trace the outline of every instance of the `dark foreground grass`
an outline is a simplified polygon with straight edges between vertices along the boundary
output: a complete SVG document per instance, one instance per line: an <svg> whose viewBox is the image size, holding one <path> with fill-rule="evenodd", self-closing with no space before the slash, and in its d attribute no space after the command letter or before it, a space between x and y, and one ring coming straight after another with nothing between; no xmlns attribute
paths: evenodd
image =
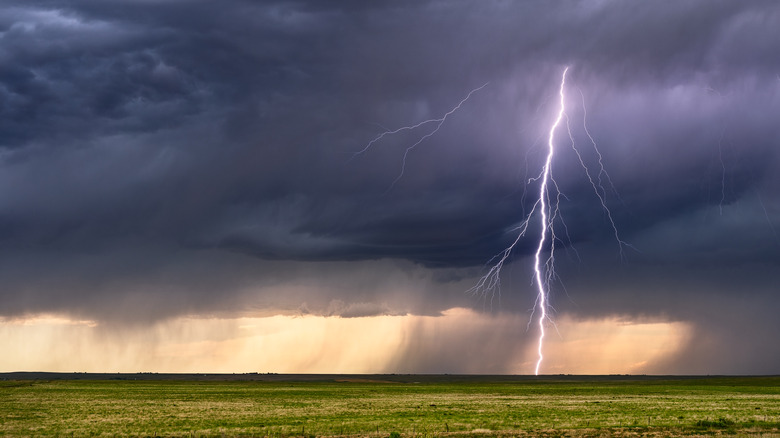
<svg viewBox="0 0 780 438"><path fill-rule="evenodd" d="M495 380L474 378L454 379L407 376L408 381L383 381L366 379L307 381L166 381L12 380L0 381L0 434L8 436L299 436L404 436L702 436L711 435L780 436L780 377L695 378L679 379L586 379L527 378Z"/></svg>

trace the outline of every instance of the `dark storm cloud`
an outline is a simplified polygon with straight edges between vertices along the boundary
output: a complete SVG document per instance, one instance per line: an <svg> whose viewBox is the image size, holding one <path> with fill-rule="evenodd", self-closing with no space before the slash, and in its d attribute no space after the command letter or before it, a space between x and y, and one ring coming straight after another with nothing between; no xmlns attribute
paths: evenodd
<svg viewBox="0 0 780 438"><path fill-rule="evenodd" d="M576 158L562 141L554 172L567 199L561 204L570 239L587 268L563 265L561 275L580 302L600 303L565 310L583 316L620 313L693 321L703 331L713 320L690 309L703 300L712 311L732 306L748 289L761 314L777 309L779 230L780 7L774 1L610 2L309 2L41 1L4 3L0 10L0 229L2 315L58 310L100 319L134 319L116 306L139 309L139 319L178 314L273 309L353 316L405 312L433 314L452 306L475 304L463 293L485 262L508 244L537 187L525 181L537 175L562 67L569 64L569 123L587 164L598 162L583 128L582 91L589 131L597 142L617 192L606 197L623 239L636 246L621 263L610 228ZM403 177L388 191L401 169L403 150L430 130L388 136L361 155L352 156L382 131L442 116L471 90L489 82L409 155ZM517 263L514 284L524 292L528 278L524 263ZM777 328L746 317L742 322L767 335ZM533 248L533 242L522 242L513 260L522 260ZM526 311L528 300L507 298L505 306ZM684 308L673 304L673 296L687 297ZM761 363L778 365L776 351ZM633 287L632 278L644 278L642 287Z"/></svg>

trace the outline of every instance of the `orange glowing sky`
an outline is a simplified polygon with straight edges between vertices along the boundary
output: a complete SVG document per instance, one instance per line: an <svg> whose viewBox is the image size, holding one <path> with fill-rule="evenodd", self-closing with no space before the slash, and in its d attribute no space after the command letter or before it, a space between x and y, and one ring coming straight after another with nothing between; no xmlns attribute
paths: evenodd
<svg viewBox="0 0 780 438"><path fill-rule="evenodd" d="M176 318L133 329L105 329L93 322L46 316L6 320L0 323L0 350L16 352L0 357L0 371L39 370L63 372L198 372L361 373L420 372L419 363L404 363L398 360L410 354L409 347L437 351L444 359L436 365L441 372L480 373L487 371L526 375L536 359L535 345L513 342L511 333L516 330L518 338L523 337L526 321L519 316L482 314L469 309L453 308L438 316L384 316L349 318L312 316L277 316L257 318ZM563 332L550 334L546 348L546 373L604 374L615 373L643 373L651 370L654 362L672 353L684 343L688 331L683 323L646 322L636 323L614 319L580 321L563 316L558 322ZM509 351L510 361L497 364L484 363L492 357L507 357L498 350ZM493 338L491 332L497 328L500 332Z"/></svg>

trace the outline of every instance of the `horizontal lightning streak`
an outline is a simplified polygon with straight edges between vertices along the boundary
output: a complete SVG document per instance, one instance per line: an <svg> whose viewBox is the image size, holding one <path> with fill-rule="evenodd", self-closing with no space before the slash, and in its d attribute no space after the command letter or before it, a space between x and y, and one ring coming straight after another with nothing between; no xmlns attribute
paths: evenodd
<svg viewBox="0 0 780 438"><path fill-rule="evenodd" d="M431 123L435 123L434 129L421 137L413 144L405 149L402 159L401 168L399 174L390 185L387 190L389 192L402 177L404 175L407 158L410 152L425 140L437 133L447 118L455 112L476 92L487 86L490 82L486 82L485 84L472 90L454 107L447 112L440 118L430 119L423 121L413 125L405 126L392 130L387 130L381 133L371 140L366 145L362 150L355 152L350 160L366 152L376 143L383 139L384 137L406 131L410 131Z"/></svg>

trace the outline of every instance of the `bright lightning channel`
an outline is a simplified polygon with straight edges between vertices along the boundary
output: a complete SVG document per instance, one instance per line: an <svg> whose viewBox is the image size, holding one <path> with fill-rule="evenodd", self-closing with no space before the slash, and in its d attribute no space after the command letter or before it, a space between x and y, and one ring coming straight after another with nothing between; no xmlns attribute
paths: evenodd
<svg viewBox="0 0 780 438"><path fill-rule="evenodd" d="M560 199L563 195L553 177L552 167L555 150L555 134L561 124L565 120L571 146L584 170L589 181L611 226L623 258L623 247L634 247L621 239L611 213L606 204L606 191L603 185L604 178L608 181L612 189L616 193L610 177L603 166L602 157L595 141L587 128L585 102L582 92L583 122L584 128L598 159L598 171L595 181L575 142L571 130L565 104L566 99L565 92L566 76L569 66L562 73L559 89L559 107L557 115L549 130L546 159L539 175L529 179L527 183L540 182L539 194L530 211L514 230L518 235L508 247L489 260L487 264L493 263L486 274L479 279L469 292L491 297L491 302L496 295L500 294L501 270L522 238L526 236L532 219L538 210L540 218L538 243L534 254L533 279L536 289L536 300L529 324L530 325L538 309L539 314L536 320L540 331L537 348L538 358L535 367L535 375L538 375L544 358L543 351L546 323L552 322L549 316L549 298L550 284L556 277L554 266L554 252L556 242L562 240L557 237L554 225L557 219L565 226L559 210ZM385 137L406 131L411 131L433 123L433 129L423 135L414 143L405 149L399 173L387 190L391 190L404 174L407 158L411 151L438 131L449 116L456 112L474 93L489 85L485 83L469 92L457 105L440 117L382 132L366 144L361 150L354 153L351 159L366 152ZM549 251L546 258L542 257L545 251Z"/></svg>
<svg viewBox="0 0 780 438"><path fill-rule="evenodd" d="M548 319L548 309L549 283L554 276L554 246L556 240L554 222L558 215L558 201L560 194L555 181L552 177L552 161L555 150L555 132L565 115L565 100L564 87L568 66L563 71L559 90L560 104L557 116L549 130L546 157L541 173L528 181L541 181L539 195L529 213L516 229L518 233L516 238L507 248L492 259L497 261L470 291L474 293L490 294L494 296L500 289L501 270L517 244L526 234L534 213L538 210L541 216L539 240L534 254L533 279L537 293L535 309L539 309L538 322L540 333L538 340L538 357L535 368L535 375L538 375L543 358L543 345L545 334L545 323ZM549 254L544 261L544 269L542 265L542 254L546 247L549 240ZM549 187L551 183L555 188L555 199L551 200Z"/></svg>
<svg viewBox="0 0 780 438"><path fill-rule="evenodd" d="M538 310L537 322L539 329L537 352L538 356L534 372L538 375L544 358L543 350L547 321L552 322L549 316L549 300L550 284L556 277L554 266L555 259L554 254L556 242L560 240L557 236L554 224L558 220L566 227L560 214L559 205L562 194L553 176L553 158L555 154L555 133L565 119L571 146L585 172L586 176L596 195L613 231L622 259L624 247L633 247L621 239L611 213L606 204L606 191L602 184L604 180L608 181L614 192L614 186L603 165L603 158L594 139L587 128L584 95L582 96L583 116L583 126L598 159L598 170L595 180L575 143L565 105L566 99L565 93L566 77L569 67L566 67L562 74L559 89L559 106L557 115L548 132L547 155L540 174L536 177L529 179L528 183L540 182L539 195L525 219L513 230L517 232L515 240L505 249L490 260L488 264L495 262L485 274L470 291L475 294L490 295L492 300L496 294L500 294L501 270L520 240L526 235L532 219L538 210L540 218L540 224L538 242L534 253L533 280L536 290L536 301L529 326ZM547 257L542 255L548 250Z"/></svg>
<svg viewBox="0 0 780 438"><path fill-rule="evenodd" d="M539 369L543 359L543 342L545 335L545 322L547 314L548 284L543 280L540 265L541 253L545 247L546 235L550 232L551 248L554 244L555 235L552 221L547 218L552 215L548 210L547 203L549 199L548 186L551 176L551 166L554 153L554 134L565 113L565 98L564 91L565 79L568 67L563 72L559 91L560 99L560 106L558 114L550 130L548 140L548 154L543 168L539 199L541 218L541 229L538 246L534 256L534 273L538 296L537 297L540 313L538 320L540 332L538 343L538 358L535 368L535 375L539 375ZM549 267L553 261L551 249L546 265Z"/></svg>

